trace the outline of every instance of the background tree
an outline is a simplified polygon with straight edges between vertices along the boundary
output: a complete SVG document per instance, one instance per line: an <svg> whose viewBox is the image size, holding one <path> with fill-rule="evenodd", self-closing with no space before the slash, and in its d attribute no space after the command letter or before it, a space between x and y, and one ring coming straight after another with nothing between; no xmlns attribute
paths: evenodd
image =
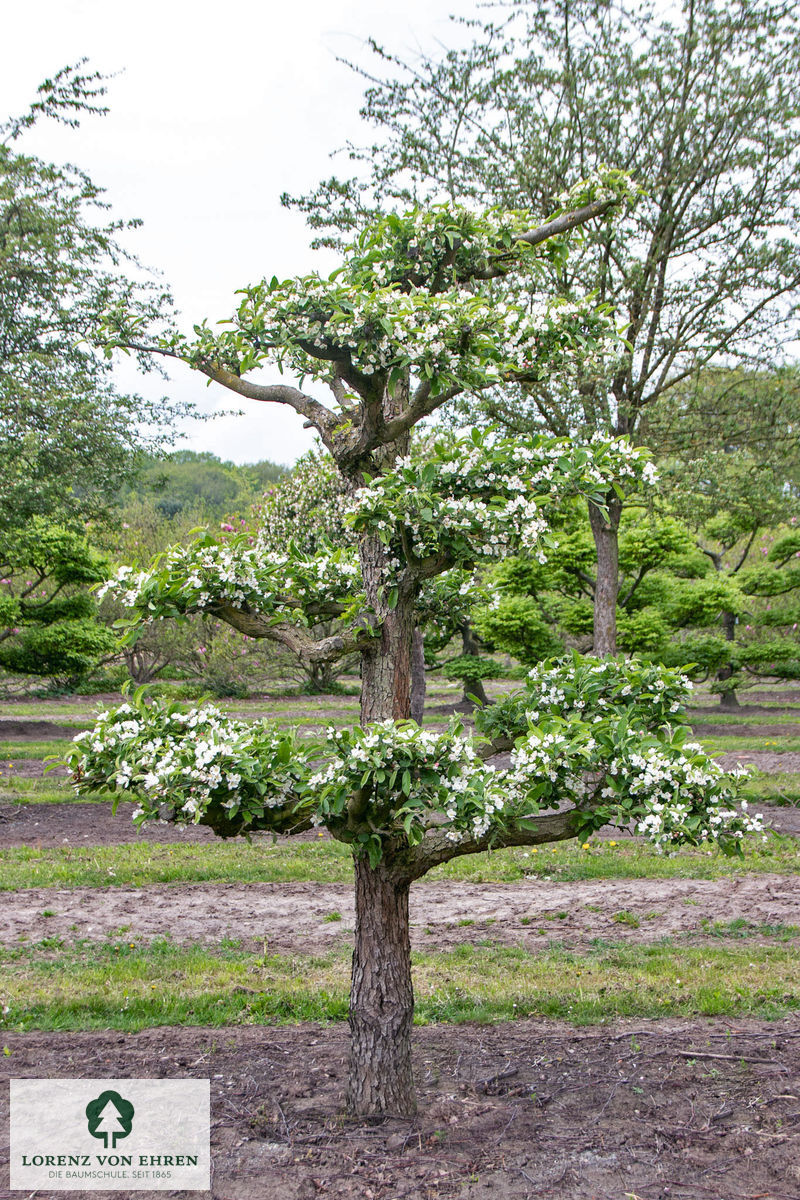
<svg viewBox="0 0 800 1200"><path fill-rule="evenodd" d="M596 497L642 483L647 458L623 442L595 439L590 446L549 439L443 439L420 464L408 456L409 431L451 397L513 378L541 378L586 358L613 332L602 310L559 300L536 308L499 302L490 285L499 274L536 268L538 245L609 212L628 195L625 179L612 172L578 188L570 207L535 230L517 216L446 207L389 218L366 231L332 277L258 283L244 291L235 319L218 334L201 325L192 343L176 337L150 348L182 359L232 390L256 400L289 404L317 429L351 495L358 550L323 548L312 557L287 546L281 555L244 536L224 542L208 537L166 555L148 573L123 572L115 587L145 621L199 610L252 636L274 640L314 663L359 653L361 661L361 727L329 732L321 771L318 747L305 748L269 727L230 724L213 712L187 714L142 703L105 715L76 748L73 764L79 787L94 787L99 779L142 796L145 817L169 797L177 819L203 821L225 836L263 827L286 832L319 823L354 850L356 924L351 987L349 1107L355 1114L410 1113L415 1107L410 1048L413 1011L408 913L409 885L437 863L482 849L565 838L608 821L638 818L657 843L715 838L735 850L747 825L730 805L734 794L717 767L693 747L687 756L668 716L680 708L681 683L619 664L559 667L530 707L537 722L548 696L558 705L559 679L594 697L589 716L616 713L604 730L584 716L528 727L507 771L483 764L509 737L474 746L455 729L439 736L410 723L410 662L417 601L425 581L547 539L547 513L568 495ZM253 380L254 369L270 360L328 384L335 402L329 407L299 388ZM109 337L124 346L136 340L118 311L109 321ZM331 616L350 620L332 636L314 638L314 623ZM647 728L629 718L627 696L638 695ZM641 752L648 755L654 771L643 776ZM605 698L619 692L623 711Z"/></svg>
<svg viewBox="0 0 800 1200"><path fill-rule="evenodd" d="M351 550L354 561L358 539L351 525L345 519L350 489L331 458L320 448L314 448L301 457L290 475L271 486L252 510L252 522L264 552L281 555L289 543L300 553L309 556L343 547ZM337 690L339 675L354 664L355 656L310 663L302 653L292 655L306 689L313 694ZM331 618L315 622L311 628L316 638L333 636L340 622Z"/></svg>
<svg viewBox="0 0 800 1200"><path fill-rule="evenodd" d="M0 525L11 527L37 513L61 522L102 517L113 503L122 479L135 468L135 452L150 439L160 444L175 418L189 410L164 398L151 402L120 392L114 384L111 364L93 338L101 315L110 305L123 304L144 326L168 312L169 298L156 286L140 281L142 274L121 243L137 222L108 221L101 189L76 167L45 162L20 148L38 120L49 118L74 127L87 114L102 114L105 89L101 75L83 73L81 62L44 82L29 112L0 126Z"/></svg>
<svg viewBox="0 0 800 1200"><path fill-rule="evenodd" d="M523 663L534 664L569 645L584 650L591 648L597 567L592 531L587 512L574 505L563 514L555 533L557 543L549 550L545 562L532 555L511 557L495 566L488 584L492 600L474 613L476 628L489 646L513 655ZM695 546L691 530L673 516L645 510L631 497L619 523L619 585L616 617L623 650L656 656L664 647L671 629L662 611L668 596L681 578L705 574L707 566Z"/></svg>
<svg viewBox="0 0 800 1200"><path fill-rule="evenodd" d="M714 450L687 460L671 459L665 464L663 484L669 503L693 532L708 569L669 597L666 609L671 625L687 632L679 652L699 663L713 679L723 707L738 708L736 691L748 674L756 677L774 674L793 678L797 668L797 647L793 638L778 635L793 623L794 597L800 576L793 564L795 545L792 535L780 536L782 524L799 520L800 500L786 477L781 449L776 466L765 462L744 449ZM709 633L716 626L719 634Z"/></svg>
<svg viewBox="0 0 800 1200"><path fill-rule="evenodd" d="M108 566L80 533L34 516L24 525L0 531L0 667L13 674L45 676L63 683L84 676L103 659L112 657L116 650L116 638L99 619L96 604L88 589L106 576Z"/></svg>
<svg viewBox="0 0 800 1200"><path fill-rule="evenodd" d="M120 489L118 501L122 509L140 497L152 497L157 509L167 518L192 514L196 524L224 521L249 509L263 493L289 475L289 469L267 461L243 466L221 460L210 452L176 450L166 454L139 456L137 474Z"/></svg>
<svg viewBox="0 0 800 1200"><path fill-rule="evenodd" d="M615 225L588 228L578 249L566 258L555 249L541 287L565 296L596 294L625 326L629 346L609 373L584 368L577 388L556 377L493 393L484 408L511 430L547 429L557 435L598 430L641 438L640 423L650 405L693 380L708 364L765 366L784 361L794 325L800 269L797 194L800 94L800 26L796 6L770 0L685 0L665 14L645 4L582 0L536 0L516 5L500 23L479 24L472 45L409 63L374 45L378 63L369 83L362 115L378 129L375 143L349 152L362 171L358 179L331 179L299 203L323 241L337 241L336 230L352 231L382 207L449 196L452 200L545 210L575 181L608 162L624 167L647 193L635 210ZM604 506L589 509L598 563L594 591L594 648L600 654L615 650L620 499L608 494Z"/></svg>

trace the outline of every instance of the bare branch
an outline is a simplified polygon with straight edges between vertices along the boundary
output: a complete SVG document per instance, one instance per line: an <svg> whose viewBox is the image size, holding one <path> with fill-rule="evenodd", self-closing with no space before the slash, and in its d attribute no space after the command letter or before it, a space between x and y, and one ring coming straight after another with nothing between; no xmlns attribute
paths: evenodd
<svg viewBox="0 0 800 1200"><path fill-rule="evenodd" d="M269 402L287 405L306 418L323 434L330 433L339 422L338 416L318 401L295 388L283 384L269 385L260 385L241 378L228 369L210 364L202 365L197 368L209 378L230 390L246 398L262 402Z"/></svg>
<svg viewBox="0 0 800 1200"><path fill-rule="evenodd" d="M553 237L561 235L597 217L602 216L619 203L618 199L595 200L579 209L565 212L542 225L526 232L516 235L515 240L532 246L536 246ZM488 279L500 277L508 273L508 269L503 262L507 254L498 254L494 265L490 264L486 269L472 273L471 278Z"/></svg>
<svg viewBox="0 0 800 1200"><path fill-rule="evenodd" d="M210 610L216 616L249 637L269 639L283 645L304 662L310 664L332 662L351 653L362 651L372 646L375 638L380 636L381 628L366 621L347 630L316 640L302 627L286 622L272 622L264 616L227 605L219 605Z"/></svg>
<svg viewBox="0 0 800 1200"><path fill-rule="evenodd" d="M535 845L568 839L577 836L582 819L575 808L566 811L524 818L531 828L512 824L500 833L492 830L481 838L454 842L448 839L445 830L429 830L418 845L409 849L402 857L402 870L412 880L419 878L435 866L460 856L516 846Z"/></svg>
<svg viewBox="0 0 800 1200"><path fill-rule="evenodd" d="M269 402L287 405L303 416L324 435L331 432L339 422L337 415L315 399L296 388L284 384L262 385L243 379L227 368L211 363L190 364L214 382L246 398L262 402ZM124 348L147 354L154 354L184 362L184 358L173 350L163 347L126 342Z"/></svg>
<svg viewBox="0 0 800 1200"><path fill-rule="evenodd" d="M639 570L636 577L624 597L620 597L618 603L622 606L628 603L641 583L649 568L649 565L642 565Z"/></svg>
<svg viewBox="0 0 800 1200"><path fill-rule="evenodd" d="M741 555L735 567L732 568L732 574L736 573L741 569L745 562L751 549L757 533L761 527L756 524L752 530L749 538L746 543Z"/></svg>

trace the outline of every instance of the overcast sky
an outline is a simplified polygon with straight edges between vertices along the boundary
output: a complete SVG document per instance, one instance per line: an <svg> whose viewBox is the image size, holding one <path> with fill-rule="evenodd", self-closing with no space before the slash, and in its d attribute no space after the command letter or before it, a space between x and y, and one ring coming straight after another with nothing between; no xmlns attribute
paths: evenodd
<svg viewBox="0 0 800 1200"><path fill-rule="evenodd" d="M223 319L233 310L233 290L266 275L285 277L335 265L308 249L309 233L301 216L279 206L281 192L303 193L333 171L350 173L345 155L330 160L330 151L368 136L358 114L364 81L337 60L340 56L369 65L368 37L408 56L465 38L447 19L453 10L467 16L476 10L475 0L405 0L392 6L379 0L228 0L141 0L124 5L103 0L41 0L6 7L3 18L4 51L0 85L0 117L24 112L43 78L86 55L92 68L119 75L108 85L109 116L87 118L77 132L43 122L24 138L24 149L57 162L73 161L106 189L116 215L144 220L132 243L143 263L160 271L173 292L187 328L202 318ZM244 415L194 425L184 445L242 463L266 458L289 464L311 443L299 417L276 406L251 404ZM122 367L120 380L130 390L198 399L206 406L229 407L236 398L178 366L172 368L170 385Z"/></svg>

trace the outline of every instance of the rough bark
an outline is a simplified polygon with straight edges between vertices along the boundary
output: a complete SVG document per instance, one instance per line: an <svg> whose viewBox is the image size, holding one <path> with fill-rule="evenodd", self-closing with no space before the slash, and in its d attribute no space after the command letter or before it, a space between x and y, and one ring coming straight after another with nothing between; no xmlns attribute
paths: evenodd
<svg viewBox="0 0 800 1200"><path fill-rule="evenodd" d="M406 584L400 586L396 604L389 609L384 587L385 548L378 538L369 537L362 540L360 550L364 586L368 604L376 611L382 623L381 636L374 639L366 650L362 651L361 664L362 685L361 698L361 724L390 718L397 720L409 719L411 709L411 646L415 615L413 590Z"/></svg>
<svg viewBox="0 0 800 1200"><path fill-rule="evenodd" d="M424 650L424 636L420 627L415 627L412 634L411 657L411 706L410 710L411 718L420 726L423 721L426 692L426 680Z"/></svg>
<svg viewBox="0 0 800 1200"><path fill-rule="evenodd" d="M276 622L244 608L238 608L225 604L219 604L207 611L251 638L265 638L279 643L307 664L319 664L335 661L373 645L377 635L366 617L351 628L317 640L301 626L288 622Z"/></svg>
<svg viewBox="0 0 800 1200"><path fill-rule="evenodd" d="M362 649L361 664L362 687L361 698L361 724L387 719L404 720L411 716L411 647L415 618L416 585L407 572L386 571L387 549L377 536L365 536L360 541L359 550L365 594L368 605L381 621L381 636ZM401 411L408 400L408 379L403 386L397 385L392 393L384 391L379 405L365 411L363 425L381 428ZM381 445L370 465L373 473L393 463L397 456L408 452L408 437L404 435L392 442ZM389 585L397 587L396 599L391 607Z"/></svg>
<svg viewBox="0 0 800 1200"><path fill-rule="evenodd" d="M597 554L597 569L594 600L594 630L593 653L598 656L611 656L616 654L616 610L619 584L618 561L618 535L622 503L613 492L607 498L605 511L589 503L589 516Z"/></svg>
<svg viewBox="0 0 800 1200"><path fill-rule="evenodd" d="M574 808L560 812L540 814L527 820L525 828L512 823L501 832L493 831L477 839L466 838L462 841L454 842L447 838L446 832L436 829L429 830L419 844L406 850L396 858L394 865L413 880L420 878L434 867L461 856L509 847L544 844L574 838L579 831L582 819Z"/></svg>
<svg viewBox="0 0 800 1200"><path fill-rule="evenodd" d="M364 856L355 860L355 896L356 922L351 985L349 1023L351 1036L348 1099L348 1109L355 1116L370 1116L382 1114L413 1115L416 1105L411 1060L411 1037L414 1002L411 975L409 927L409 880L407 876L395 875L384 862L373 868Z"/></svg>
<svg viewBox="0 0 800 1200"><path fill-rule="evenodd" d="M356 918L349 1019L351 1036L347 1106L353 1116L377 1116L388 1112L409 1117L415 1112L416 1102L411 1063L411 1035L414 1005L411 978L408 903L410 876L393 868L391 846L386 846L382 862L373 868L364 856L355 857L355 908ZM361 647L361 725L384 719L408 719L411 710L412 641L418 583L408 570L387 569L387 550L378 537L363 536L359 548L366 602L382 624L380 637ZM408 400L408 386L384 393L379 410L364 413L364 425L378 426L396 416ZM404 435L376 453L369 469L374 472L408 451L408 439Z"/></svg>

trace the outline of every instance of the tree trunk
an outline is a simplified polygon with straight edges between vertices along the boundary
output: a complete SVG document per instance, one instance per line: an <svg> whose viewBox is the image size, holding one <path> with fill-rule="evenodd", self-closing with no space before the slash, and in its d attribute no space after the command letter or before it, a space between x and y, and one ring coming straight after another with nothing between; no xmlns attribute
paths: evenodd
<svg viewBox="0 0 800 1200"><path fill-rule="evenodd" d="M414 1003L411 976L409 925L409 880L394 876L384 861L374 869L364 856L355 859L355 897L356 917L349 1018L351 1036L347 1109L356 1116L387 1114L410 1116L417 1110L411 1062L411 1037Z"/></svg>
<svg viewBox="0 0 800 1200"><path fill-rule="evenodd" d="M362 571L367 602L382 620L382 635L376 645L363 652L361 659L361 725L389 718L397 720L409 719L411 709L411 647L415 616L413 593L401 583L395 606L389 608L384 586L386 550L379 538L367 536L360 544Z"/></svg>
<svg viewBox="0 0 800 1200"><path fill-rule="evenodd" d="M593 653L598 656L611 656L616 654L616 610L619 584L618 569L618 534L622 503L613 492L607 498L607 511L603 511L593 504L589 503L589 516L597 553L597 567L594 602L594 630Z"/></svg>
<svg viewBox="0 0 800 1200"><path fill-rule="evenodd" d="M355 942L353 955L349 1023L351 1035L347 1107L353 1116L375 1116L387 1113L410 1116L417 1110L411 1063L411 1033L414 1005L411 978L408 903L410 876L391 871L391 847L384 846L384 859L373 869L365 856L355 857ZM359 546L366 602L382 622L381 638L361 654L361 725L387 719L409 719L411 709L412 645L418 584L410 574L394 565L387 572L387 549L376 536L364 536ZM393 417L408 399L407 387L383 395L383 418ZM382 447L374 465L380 468L408 450L408 438L406 434L394 444Z"/></svg>
<svg viewBox="0 0 800 1200"><path fill-rule="evenodd" d="M726 710L738 710L740 706L735 690L723 690L720 694L720 707ZM732 643L735 639L735 631L736 619L734 613L723 613L722 622L726 640ZM718 681L724 681L730 679L735 672L731 665L720 669L717 674Z"/></svg>
<svg viewBox="0 0 800 1200"><path fill-rule="evenodd" d="M123 654L130 677L138 685L150 684L168 664L169 659L159 663L156 655L148 657L147 653L137 649L129 650L125 649Z"/></svg>
<svg viewBox="0 0 800 1200"><path fill-rule="evenodd" d="M377 536L367 536L360 539L359 550L363 580L367 603L382 621L382 636L378 643L361 654L361 725L389 718L397 720L409 719L411 709L411 647L415 618L416 587L411 580L394 568L386 574L387 549ZM408 404L409 381L407 376L405 382L396 386L393 392L384 391L381 403L383 420L391 420ZM392 464L398 456L408 453L409 435L404 434L394 442L385 444L374 455L372 473ZM390 608L389 595L392 585L398 588L394 606Z"/></svg>
<svg viewBox="0 0 800 1200"><path fill-rule="evenodd" d="M420 627L415 627L412 634L411 657L411 692L410 713L411 717L419 726L423 721L426 692L426 680L424 650L424 636Z"/></svg>
<svg viewBox="0 0 800 1200"><path fill-rule="evenodd" d="M471 679L463 679L462 705L474 710L474 701L470 698L474 696L484 707L489 703L481 677ZM470 623L467 619L460 627L462 638L462 656L478 657L481 647L474 636Z"/></svg>

